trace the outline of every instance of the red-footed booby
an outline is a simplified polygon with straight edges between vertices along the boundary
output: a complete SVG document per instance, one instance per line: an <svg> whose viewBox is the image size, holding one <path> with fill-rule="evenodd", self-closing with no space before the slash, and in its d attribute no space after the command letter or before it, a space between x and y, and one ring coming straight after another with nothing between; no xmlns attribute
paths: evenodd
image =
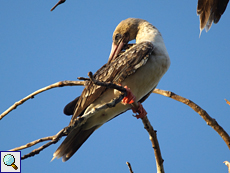
<svg viewBox="0 0 230 173"><path fill-rule="evenodd" d="M168 69L170 65L170 59L160 32L159 32L157 28L145 20L133 18L129 18L122 21L116 28L113 34L113 40L111 52L109 58L108 63L101 67L94 75L94 79L104 82L112 82L127 88L128 95L119 103L114 107L101 110L91 117L81 126L73 129L68 135L53 155L53 159L62 157L62 161L67 161L81 146L95 130L111 119L132 108L130 104L131 103L136 100L139 104L138 112L140 117L144 117L146 113L141 104L150 94L155 88L162 77ZM94 84L90 81L86 82L85 87L80 97L77 98L66 106L63 113L69 114L73 114L70 124L71 125L76 118L83 116L92 110L110 101L120 95L121 93L114 89L109 89ZM136 39L136 44L122 53L119 52L126 46L128 42L135 39Z"/></svg>
<svg viewBox="0 0 230 173"><path fill-rule="evenodd" d="M228 4L229 0L198 0L197 9L197 15L200 15L200 35L202 31L205 27L206 32L210 29L213 22L216 24L217 23L218 23Z"/></svg>

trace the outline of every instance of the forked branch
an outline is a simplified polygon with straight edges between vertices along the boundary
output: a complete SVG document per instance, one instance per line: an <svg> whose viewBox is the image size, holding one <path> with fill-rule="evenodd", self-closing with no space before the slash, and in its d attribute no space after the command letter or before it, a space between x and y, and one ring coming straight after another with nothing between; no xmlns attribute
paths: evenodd
<svg viewBox="0 0 230 173"><path fill-rule="evenodd" d="M33 99L35 96L36 95L40 93L48 90L53 88L67 86L71 86L82 85L80 86L84 85L84 81L69 81L65 80L67 81L63 81L57 82L55 83L40 89L34 92L17 102L16 102L10 107L0 115L0 120L10 112L15 109L20 105L24 103L26 101L30 99Z"/></svg>
<svg viewBox="0 0 230 173"><path fill-rule="evenodd" d="M230 137L226 131L218 124L216 120L211 117L207 112L195 103L192 101L176 94L172 92L158 89L156 89L152 92L154 93L162 95L173 99L183 103L187 105L193 109L196 112L206 121L207 125L211 126L221 137L224 140L230 150Z"/></svg>
<svg viewBox="0 0 230 173"><path fill-rule="evenodd" d="M227 145L230 150L230 138L226 131L218 124L216 120L210 117L206 111L190 100L176 94L172 92L158 89L154 89L153 93L159 94L173 99L183 103L189 106L201 116L206 122L209 125L220 135ZM80 125L86 121L88 117L92 116L96 112L91 112L83 117L77 119L72 127L67 126L60 131L56 135L43 138L37 140L20 147L10 150L12 151L21 150L32 146L36 144L47 140L51 140L51 141L28 154L22 157L22 159L33 156L41 151L50 145L56 143L62 136L66 136L71 129L76 126ZM4 112L0 116L0 120L11 111L29 99L40 93L45 91L56 87L69 86L80 85L84 85L85 81L61 81L38 90L28 96L17 102ZM149 132L151 142L154 149L157 165L158 172L163 172L163 160L160 153L160 150L156 135L156 131L152 127L147 118L147 117L142 119L145 129ZM92 73L88 73L90 78L82 78L80 79L91 80L97 85L101 85L103 86L120 90L122 93L126 90L122 87L111 83L105 83L98 81L94 80ZM126 94L122 94L120 97L116 98L109 103L102 105L99 109L104 109L109 107L114 106L122 100L125 95ZM132 106L137 107L137 102ZM97 109L94 111L99 111ZM159 149L159 151L156 150Z"/></svg>

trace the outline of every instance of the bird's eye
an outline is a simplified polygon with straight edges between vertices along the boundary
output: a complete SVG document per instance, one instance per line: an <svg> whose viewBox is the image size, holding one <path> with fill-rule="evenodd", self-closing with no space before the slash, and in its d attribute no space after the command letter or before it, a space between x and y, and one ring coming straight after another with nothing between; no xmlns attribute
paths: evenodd
<svg viewBox="0 0 230 173"><path fill-rule="evenodd" d="M120 36L122 35L118 33L117 35L116 33L115 40L115 41L119 41L122 36Z"/></svg>

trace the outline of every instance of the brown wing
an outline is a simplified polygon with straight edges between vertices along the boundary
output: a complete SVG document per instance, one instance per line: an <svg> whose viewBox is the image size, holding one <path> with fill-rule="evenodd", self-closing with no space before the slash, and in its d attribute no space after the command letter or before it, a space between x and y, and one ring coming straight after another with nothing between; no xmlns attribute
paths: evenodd
<svg viewBox="0 0 230 173"><path fill-rule="evenodd" d="M137 44L129 49L127 50L118 57L113 61L110 63L108 63L103 66L94 74L94 78L97 80L104 82L112 82L116 84L120 83L126 78L130 75L132 74L147 62L149 56L152 52L154 48L153 44L149 42L142 42L144 43ZM86 82L85 87L79 99L78 98L77 106L71 121L70 125L74 119L79 116L81 116L85 109L99 97L106 89L105 87L100 87L102 86L94 85L91 81L87 81L89 82Z"/></svg>

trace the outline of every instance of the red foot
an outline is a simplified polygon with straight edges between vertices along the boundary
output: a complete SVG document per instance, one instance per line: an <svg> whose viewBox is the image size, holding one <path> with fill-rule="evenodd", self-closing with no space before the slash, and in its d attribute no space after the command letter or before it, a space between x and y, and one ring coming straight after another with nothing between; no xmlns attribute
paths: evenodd
<svg viewBox="0 0 230 173"><path fill-rule="evenodd" d="M127 92L127 96L122 99L122 103L125 104L130 104L134 103L134 102L136 98L132 93L130 89L126 86L123 87L125 88Z"/></svg>
<svg viewBox="0 0 230 173"><path fill-rule="evenodd" d="M140 102L138 102L138 108L136 112L135 108L132 107L133 112L136 113L138 113L134 116L138 119L141 118L144 118L147 114L147 113Z"/></svg>
<svg viewBox="0 0 230 173"><path fill-rule="evenodd" d="M130 104L134 103L134 102L136 98L132 93L130 89L126 86L123 87L125 88L127 92L127 96L122 99L122 103L125 104ZM140 118L144 118L147 114L147 113L140 102L138 102L138 107L137 112L133 106L132 108L133 112L137 114L134 116L138 119Z"/></svg>

